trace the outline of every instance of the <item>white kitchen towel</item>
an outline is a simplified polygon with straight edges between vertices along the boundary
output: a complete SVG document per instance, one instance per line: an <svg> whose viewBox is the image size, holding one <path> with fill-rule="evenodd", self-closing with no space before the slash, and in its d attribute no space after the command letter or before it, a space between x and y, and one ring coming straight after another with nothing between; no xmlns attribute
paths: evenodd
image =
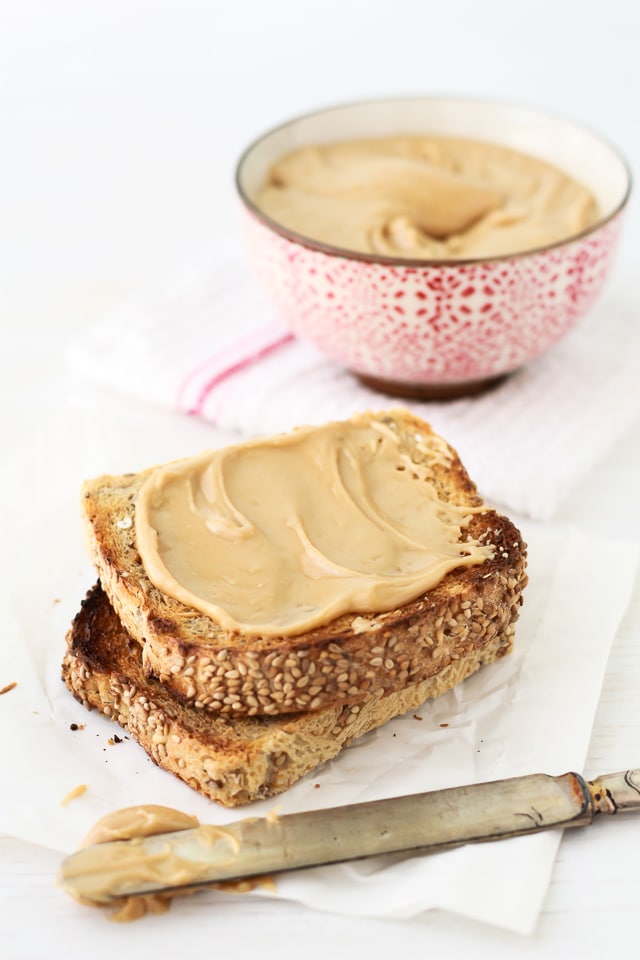
<svg viewBox="0 0 640 960"><path fill-rule="evenodd" d="M445 402L402 402L363 387L350 373L291 336L266 303L242 265L232 264L202 272L190 271L163 290L125 302L98 320L69 345L68 358L73 371L97 385L166 409L181 411L251 436L282 431L298 425L346 417L359 410L405 405L427 420L455 446L486 500L535 518L550 518L558 505L640 416L640 328L630 308L605 297L574 332L547 354L482 396Z"/></svg>

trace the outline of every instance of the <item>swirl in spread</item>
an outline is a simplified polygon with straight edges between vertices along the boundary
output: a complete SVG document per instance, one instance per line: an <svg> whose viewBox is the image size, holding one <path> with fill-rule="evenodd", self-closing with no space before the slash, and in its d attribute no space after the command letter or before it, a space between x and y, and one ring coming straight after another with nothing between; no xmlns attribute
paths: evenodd
<svg viewBox="0 0 640 960"><path fill-rule="evenodd" d="M598 208L590 191L558 169L537 158L494 144L453 138L398 136L304 147L285 155L271 168L268 179L257 197L257 207L273 220L300 235L345 250L416 259L457 259L503 256L547 246L582 232L597 220Z"/></svg>
<svg viewBox="0 0 640 960"><path fill-rule="evenodd" d="M135 524L137 545L149 579L166 594L207 615L226 629L256 635L293 635L307 631L349 612L381 612L399 607L436 585L451 569L483 562L494 553L492 547L464 537L462 530L475 508L450 504L440 500L431 479L432 459L444 456L437 446L418 464L402 451L396 434L383 423L352 420L228 447L154 470L138 493Z"/></svg>

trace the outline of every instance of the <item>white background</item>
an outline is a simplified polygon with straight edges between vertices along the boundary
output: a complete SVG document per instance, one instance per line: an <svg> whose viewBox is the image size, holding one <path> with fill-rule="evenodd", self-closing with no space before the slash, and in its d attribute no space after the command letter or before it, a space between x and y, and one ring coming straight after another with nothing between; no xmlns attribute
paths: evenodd
<svg viewBox="0 0 640 960"><path fill-rule="evenodd" d="M66 395L60 356L67 338L107 306L141 286L151 285L184 263L242 250L232 176L237 156L249 140L273 124L318 106L365 97L417 93L470 95L526 102L570 116L606 134L640 170L639 61L640 10L629 0L448 0L327 0L323 2L154 0L0 0L0 377L3 447L6 452L39 427L45 409L54 408ZM408 923L366 922L315 914L287 904L226 903L220 918L220 942L200 942L195 905L184 928L139 924L124 935L87 910L83 916L50 886L56 858L9 840L0 841L0 954L5 958L72 955L70 942L95 957L144 951L153 930L153 953L158 957L201 955L206 950L223 957L286 957L366 954L376 957L436 950L442 956L598 956L617 934L630 937L640 895L638 844L639 831L617 822L565 839L539 928L528 941L442 915ZM600 532L640 537L637 497L640 433L638 427L583 485L559 516ZM638 668L639 589L614 650L593 735L590 763L630 764L629 747L640 743L637 701L616 696L624 677ZM613 283L635 307L639 226L633 202ZM25 924L24 947L17 948L15 935Z"/></svg>

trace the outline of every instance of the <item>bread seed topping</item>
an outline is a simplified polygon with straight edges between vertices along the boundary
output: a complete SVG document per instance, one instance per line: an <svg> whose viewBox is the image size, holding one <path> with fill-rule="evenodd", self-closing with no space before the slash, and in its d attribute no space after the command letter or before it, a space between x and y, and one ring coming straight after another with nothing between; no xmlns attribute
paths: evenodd
<svg viewBox="0 0 640 960"><path fill-rule="evenodd" d="M466 538L464 528L475 508L441 501L432 480L433 460L445 455L437 444L417 462L404 451L398 435L383 422L354 419L224 448L156 469L145 482L137 497L135 519L136 542L149 579L164 593L212 618L227 630L256 635L295 635L325 624L345 613L373 613L395 609L434 587L451 569L481 563L493 555L493 547Z"/></svg>
<svg viewBox="0 0 640 960"><path fill-rule="evenodd" d="M400 136L303 147L286 155L275 164L257 199L257 206L273 220L300 235L345 250L414 259L458 259L494 257L513 254L557 243L588 228L598 217L597 205L589 190L558 169L537 158L499 145L463 139L416 136Z"/></svg>

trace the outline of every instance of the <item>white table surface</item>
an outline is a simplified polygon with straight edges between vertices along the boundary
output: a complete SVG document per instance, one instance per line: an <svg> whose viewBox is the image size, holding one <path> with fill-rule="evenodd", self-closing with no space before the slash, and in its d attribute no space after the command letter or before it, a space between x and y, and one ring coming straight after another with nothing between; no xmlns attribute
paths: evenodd
<svg viewBox="0 0 640 960"><path fill-rule="evenodd" d="M5 0L0 5L0 385L3 447L14 450L46 422L47 412L64 407L69 388L61 359L65 341L104 308L141 286L154 283L185 262L241 250L232 179L234 161L247 140L274 123L315 106L359 97L418 92L472 94L534 103L580 119L619 144L637 170L640 157L637 42L640 14L631 2L467 0L443 7L427 0L290 2L198 2ZM0 836L0 956L5 960L146 955L192 958L211 950L221 957L297 957L415 955L425 950L443 957L596 956L636 941L640 888L640 819L629 816L565 834L539 924L531 938L521 937L445 914L430 913L412 921L361 920L317 913L292 904L226 896L216 908L196 897L175 906L172 914L122 928L66 899L53 885L59 855ZM588 776L640 764L640 581L613 645L593 730L586 770ZM560 508L554 520L572 522L592 533L640 540L640 427L639 423ZM633 203L609 302L640 308L636 285L639 226Z"/></svg>

